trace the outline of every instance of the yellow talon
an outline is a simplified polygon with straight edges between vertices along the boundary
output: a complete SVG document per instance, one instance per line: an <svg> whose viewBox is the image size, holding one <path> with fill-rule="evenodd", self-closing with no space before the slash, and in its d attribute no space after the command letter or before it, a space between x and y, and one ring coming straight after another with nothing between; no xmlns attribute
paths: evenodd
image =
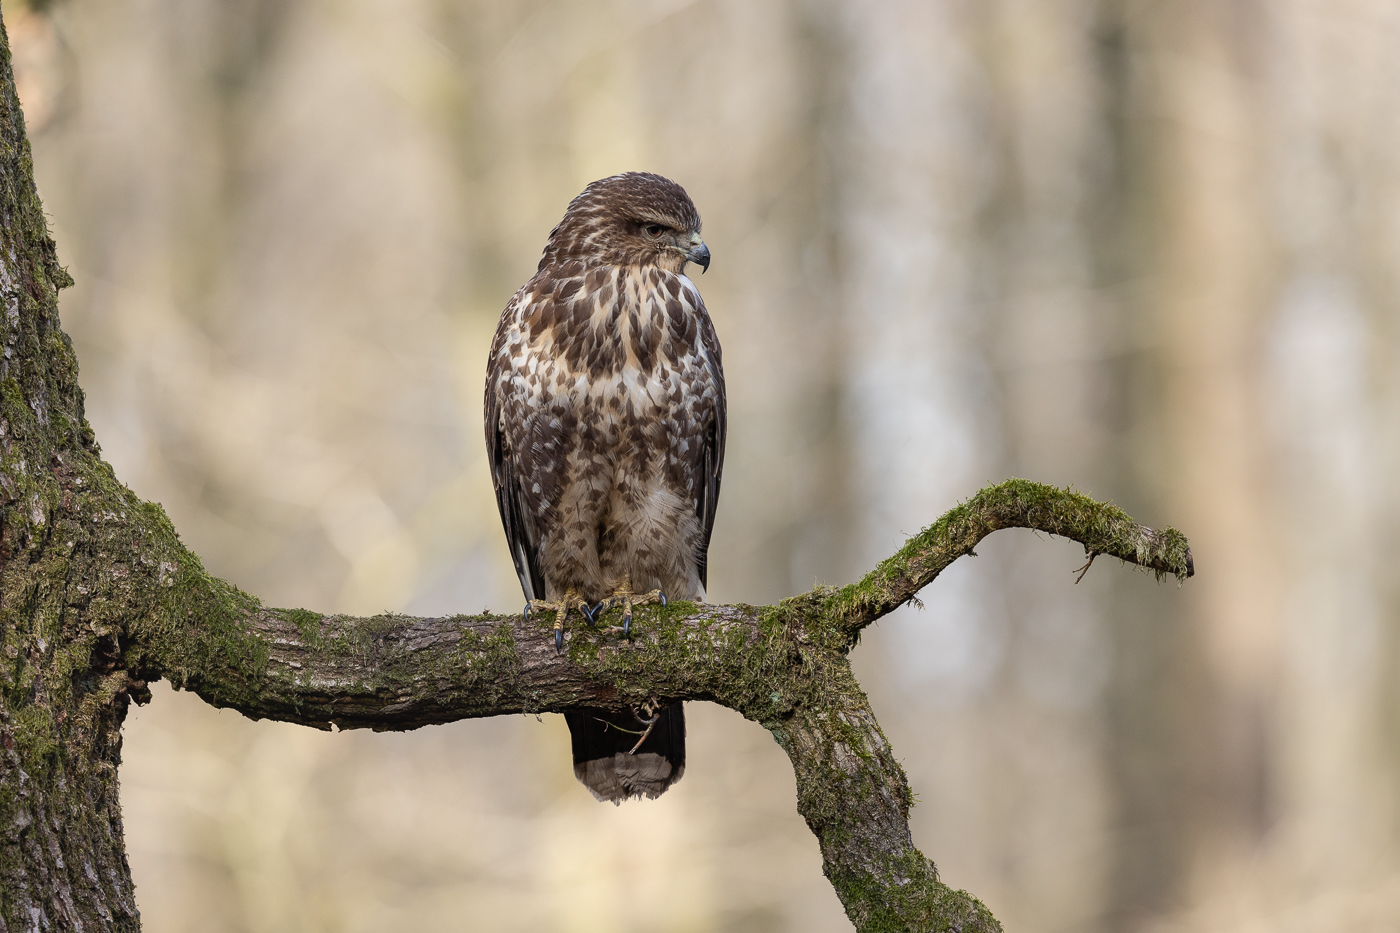
<svg viewBox="0 0 1400 933"><path fill-rule="evenodd" d="M576 608L587 618L591 619L588 604L575 591L570 590L558 601L532 599L527 602L524 615L527 620L533 611L551 611L555 613L554 632L554 640L557 653L562 653L565 625L570 609Z"/></svg>
<svg viewBox="0 0 1400 933"><path fill-rule="evenodd" d="M659 589L643 594L636 594L631 591L629 583L624 581L613 594L593 608L592 614L595 618L620 604L623 609L623 614L621 630L625 638L631 640L630 629L634 607L656 603L660 603L663 607L667 605L667 596ZM612 630L619 630L615 626Z"/></svg>

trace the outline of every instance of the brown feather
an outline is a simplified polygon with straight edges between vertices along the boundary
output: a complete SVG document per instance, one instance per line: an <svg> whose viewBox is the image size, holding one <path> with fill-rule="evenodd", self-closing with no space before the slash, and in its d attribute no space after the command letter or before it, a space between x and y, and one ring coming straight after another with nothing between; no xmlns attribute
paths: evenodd
<svg viewBox="0 0 1400 933"><path fill-rule="evenodd" d="M502 316L488 360L484 422L497 499L513 560L527 598L557 599L569 591L596 602L627 582L636 593L659 588L672 598L704 599L708 549L722 474L726 428L725 391L719 342L698 291L683 271L687 260L678 243L697 241L701 218L681 186L658 175L628 173L592 183L575 199L550 235L537 272L511 299ZM661 792L684 772L683 717L676 703L666 775L643 754L584 760L575 769L600 799ZM583 717L577 728L591 728L597 717Z"/></svg>

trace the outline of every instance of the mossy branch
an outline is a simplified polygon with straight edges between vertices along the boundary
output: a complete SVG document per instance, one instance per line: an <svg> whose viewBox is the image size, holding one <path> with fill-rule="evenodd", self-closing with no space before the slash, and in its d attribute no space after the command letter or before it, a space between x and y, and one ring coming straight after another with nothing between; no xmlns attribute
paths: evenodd
<svg viewBox="0 0 1400 933"><path fill-rule="evenodd" d="M168 618L139 643L151 646L142 656L142 678L162 675L218 706L235 708L254 718L272 718L323 728L409 729L463 718L566 710L583 705L623 709L654 699L717 701L766 726L789 753L798 775L799 808L821 843L826 872L860 930L931 929L954 922L961 929L997 929L995 921L975 899L940 885L933 865L913 845L908 832L909 791L905 779L846 659L860 628L909 599L948 565L998 528L1025 527L1078 540L1091 555L1108 554L1145 568L1186 578L1193 570L1186 539L1175 530L1157 532L1134 523L1123 511L1080 494L1022 480L1011 480L985 489L938 520L857 584L839 590L823 587L773 606L674 604L638 610L630 641L606 624L570 628L563 656L554 650L552 618L486 615L419 618L389 614L366 618L264 608L255 599L206 574L193 556L165 555ZM153 536L174 535L157 512Z"/></svg>
<svg viewBox="0 0 1400 933"><path fill-rule="evenodd" d="M1011 479L983 489L910 539L899 552L881 563L858 583L845 587L831 600L831 612L837 625L854 637L866 626L910 600L958 558L972 553L976 545L991 532L1007 528L1028 528L1080 542L1091 559L1104 554L1155 572L1159 578L1168 573L1182 581L1194 575L1194 563L1186 536L1171 527L1158 531L1138 524L1122 510L1079 493L1021 479Z"/></svg>
<svg viewBox="0 0 1400 933"><path fill-rule="evenodd" d="M625 708L651 698L718 701L760 722L770 718L774 704L795 708L828 686L815 683L811 658L844 656L852 646L850 635L911 598L952 562L998 528L1030 528L1080 541L1090 554L1106 554L1152 570L1189 577L1193 565L1185 537L1173 529L1157 532L1136 523L1119 509L1074 492L1020 479L988 487L940 518L858 583L837 590L824 586L774 606L710 605L680 602L637 610L632 640L625 640L610 625L570 627L563 656L553 649L551 617L490 614L421 618L390 614L364 618L265 608L254 598L205 573L198 560L177 546L163 550L157 563L171 568L164 582L166 611L146 639L140 665L147 676L162 676L220 706L235 708L255 718L274 718L320 727L406 729L464 718L528 712L558 712L582 705ZM152 538L175 535L161 513L154 510Z"/></svg>

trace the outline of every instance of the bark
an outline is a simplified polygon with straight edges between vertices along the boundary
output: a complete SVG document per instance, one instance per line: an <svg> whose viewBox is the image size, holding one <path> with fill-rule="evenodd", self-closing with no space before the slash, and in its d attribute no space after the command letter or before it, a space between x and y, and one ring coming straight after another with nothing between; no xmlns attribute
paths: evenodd
<svg viewBox="0 0 1400 933"><path fill-rule="evenodd" d="M393 615L359 618L271 608L209 574L183 545L159 506L138 500L103 462L84 413L73 348L57 324L57 290L72 282L57 263L32 177L30 153L14 88L7 38L0 36L0 298L4 305L0 392L0 834L0 930L139 930L117 796L121 725L130 702L150 699L146 684L162 677L222 708L322 728L408 729L470 717L560 711L579 705L624 708L651 698L709 700L732 708L771 730L794 763L800 811L820 842L825 870L858 930L995 930L1001 927L978 900L940 884L934 865L911 844L907 782L846 660L864 627L906 601L990 532L1007 527L1033 528L1082 542L1091 555L1107 554L1158 572L1190 576L1191 559L1184 536L1142 528L1120 511L1072 492L1015 479L989 488L941 518L859 583L841 589L821 588L770 607L674 604L638 612L633 642L605 629L574 628L563 657L554 653L551 619L490 615L417 618Z"/></svg>

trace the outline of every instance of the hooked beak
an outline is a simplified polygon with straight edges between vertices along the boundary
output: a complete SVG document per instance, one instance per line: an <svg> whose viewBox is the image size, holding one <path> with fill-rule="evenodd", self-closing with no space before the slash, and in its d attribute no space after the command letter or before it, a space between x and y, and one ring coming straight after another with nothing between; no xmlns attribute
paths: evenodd
<svg viewBox="0 0 1400 933"><path fill-rule="evenodd" d="M693 247L684 254L687 261L699 265L702 269L702 274L707 270L710 263L710 252L707 246L696 237L694 243Z"/></svg>

